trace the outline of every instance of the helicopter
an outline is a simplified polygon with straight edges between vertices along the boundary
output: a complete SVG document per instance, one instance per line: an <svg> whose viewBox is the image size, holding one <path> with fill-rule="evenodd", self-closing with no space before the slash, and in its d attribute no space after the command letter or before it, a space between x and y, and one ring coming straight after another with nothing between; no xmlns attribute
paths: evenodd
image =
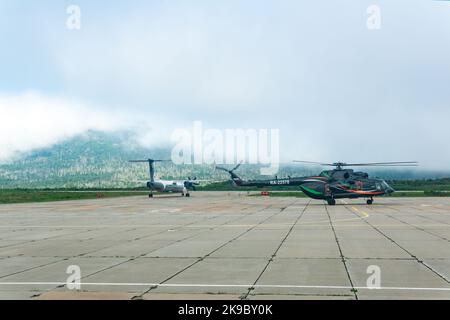
<svg viewBox="0 0 450 320"><path fill-rule="evenodd" d="M140 163L144 162L149 164L149 170L150 180L146 184L149 189L150 189L149 198L152 198L154 194L154 191L164 193L181 193L181 196L190 197L189 190L195 190L195 186L199 185L199 184L196 178L191 179L189 176L187 180L175 181L177 180L172 181L166 180L155 179L155 175L154 162L163 162L171 160L149 159L144 160L129 160L129 162L136 163Z"/></svg>
<svg viewBox="0 0 450 320"><path fill-rule="evenodd" d="M374 201L374 197L391 194L396 191L383 179L369 178L368 173L356 171L345 167L365 167L369 166L380 167L391 167L418 166L417 161L391 162L361 163L346 163L342 162L326 163L296 160L293 162L335 167L334 169L322 171L319 175L315 176L279 178L263 180L250 180L246 181L237 176L234 172L242 163L242 162L230 170L223 167L217 167L215 168L229 173L234 185L241 187L260 187L293 186L299 186L300 190L310 198L327 201L328 205L336 205L336 199L351 198L349 199L362 198L366 198L366 204L371 205Z"/></svg>

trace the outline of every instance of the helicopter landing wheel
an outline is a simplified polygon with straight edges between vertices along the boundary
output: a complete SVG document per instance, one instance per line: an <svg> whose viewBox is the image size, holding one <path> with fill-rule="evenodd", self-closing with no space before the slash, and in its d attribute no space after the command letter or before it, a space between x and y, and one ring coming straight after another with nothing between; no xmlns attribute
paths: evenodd
<svg viewBox="0 0 450 320"><path fill-rule="evenodd" d="M328 199L327 201L328 205L335 205L336 203L335 199L331 198L333 199Z"/></svg>
<svg viewBox="0 0 450 320"><path fill-rule="evenodd" d="M373 199L371 199L373 198L369 199L365 202L367 202L367 205L372 205L373 203Z"/></svg>

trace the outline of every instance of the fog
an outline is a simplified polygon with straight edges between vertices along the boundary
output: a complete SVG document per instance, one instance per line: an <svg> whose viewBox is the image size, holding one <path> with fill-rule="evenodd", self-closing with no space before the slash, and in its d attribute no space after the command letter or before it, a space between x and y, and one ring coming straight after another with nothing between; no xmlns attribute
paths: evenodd
<svg viewBox="0 0 450 320"><path fill-rule="evenodd" d="M81 11L81 30L68 30L66 7L51 1L27 4L3 0L0 9L0 71L0 160L4 161L30 150L48 146L91 129L105 131L136 130L139 143L150 145L169 143L171 131L177 128L190 128L195 120L201 120L205 127L221 129L232 128L280 129L281 161L293 159L348 162L418 160L425 169L449 169L450 151L448 147L450 108L450 3L425 1L379 1L381 30L368 30L367 25L369 1L206 1L134 2L128 5L111 3L99 5L86 1L77 1Z"/></svg>

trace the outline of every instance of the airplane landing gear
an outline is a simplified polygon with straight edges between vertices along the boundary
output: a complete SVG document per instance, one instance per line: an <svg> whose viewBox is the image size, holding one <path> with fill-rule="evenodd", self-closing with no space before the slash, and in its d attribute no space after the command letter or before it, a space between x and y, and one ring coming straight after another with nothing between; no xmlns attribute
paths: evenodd
<svg viewBox="0 0 450 320"><path fill-rule="evenodd" d="M190 197L190 193L186 193L185 197Z"/></svg>
<svg viewBox="0 0 450 320"><path fill-rule="evenodd" d="M335 205L336 203L335 199L333 198L331 198L327 200L328 205Z"/></svg>
<svg viewBox="0 0 450 320"><path fill-rule="evenodd" d="M151 192L148 196L149 198L153 198L153 194Z"/></svg>
<svg viewBox="0 0 450 320"><path fill-rule="evenodd" d="M372 205L373 201L373 198L369 199L365 202L367 202L367 205Z"/></svg>

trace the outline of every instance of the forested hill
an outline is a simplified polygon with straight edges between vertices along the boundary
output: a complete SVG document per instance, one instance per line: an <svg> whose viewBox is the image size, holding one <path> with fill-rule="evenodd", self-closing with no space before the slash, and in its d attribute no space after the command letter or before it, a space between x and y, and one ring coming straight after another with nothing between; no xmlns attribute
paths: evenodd
<svg viewBox="0 0 450 320"><path fill-rule="evenodd" d="M0 164L0 188L124 188L144 186L148 176L148 166L144 164L130 164L128 159L145 159L150 157L157 158L170 159L171 147L150 149L139 146L125 133L116 134L96 132L89 132L50 147L32 152L10 162ZM214 170L212 165L175 165L168 162L156 164L157 176L168 179L185 179L189 176L214 181L229 179L224 172ZM450 176L449 172L435 172L415 170L388 170L384 171L368 172L373 176L389 179L404 180L437 178ZM277 177L312 175L320 173L321 167L307 167L291 164L286 164L281 166ZM247 179L266 178L259 175L259 165L243 165L236 173Z"/></svg>

